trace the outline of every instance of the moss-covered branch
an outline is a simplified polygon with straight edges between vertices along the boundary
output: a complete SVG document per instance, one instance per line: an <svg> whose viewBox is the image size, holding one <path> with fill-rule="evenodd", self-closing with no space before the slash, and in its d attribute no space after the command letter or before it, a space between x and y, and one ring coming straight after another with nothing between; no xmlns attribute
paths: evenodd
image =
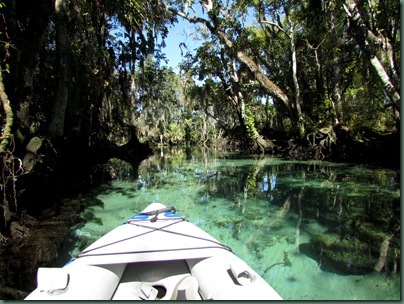
<svg viewBox="0 0 404 304"><path fill-rule="evenodd" d="M1 134L0 141L0 153L4 152L9 143L9 141L11 137L11 130L13 122L13 114L7 94L5 92L1 69L0 72L0 98L5 114L5 124Z"/></svg>

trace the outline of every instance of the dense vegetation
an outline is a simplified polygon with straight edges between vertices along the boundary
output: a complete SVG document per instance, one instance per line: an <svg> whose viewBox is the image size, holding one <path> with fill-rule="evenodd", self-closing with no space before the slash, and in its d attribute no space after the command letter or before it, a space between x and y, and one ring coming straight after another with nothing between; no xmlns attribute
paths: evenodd
<svg viewBox="0 0 404 304"><path fill-rule="evenodd" d="M101 178L100 166L114 156L134 163L152 153L152 149L161 145L218 145L244 151L277 153L283 151L295 156L304 151L307 157L348 159L358 151L367 147L377 148L374 157L397 159L399 146L400 102L400 9L398 1L376 0L334 0L330 1L260 0L219 1L169 0L146 1L134 0L58 0L52 1L0 0L0 97L2 104L0 115L1 126L0 151L2 160L0 181L2 214L0 231L3 242L12 237L10 222L23 220L25 214L33 215L50 206L60 197L82 189ZM195 35L202 43L195 53L183 46L184 58L178 75L165 64L164 45L168 30L181 17L197 27ZM348 148L359 147L351 155ZM376 153L388 149L387 155Z"/></svg>

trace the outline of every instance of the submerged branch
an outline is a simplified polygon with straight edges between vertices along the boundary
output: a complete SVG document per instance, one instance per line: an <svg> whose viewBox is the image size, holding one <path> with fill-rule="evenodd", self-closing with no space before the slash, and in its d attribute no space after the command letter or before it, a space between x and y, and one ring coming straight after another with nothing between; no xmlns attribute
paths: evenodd
<svg viewBox="0 0 404 304"><path fill-rule="evenodd" d="M278 265L282 265L290 267L292 264L288 257L288 255L286 251L284 251L284 258L283 262L277 262L268 267L264 272L264 274L269 270L275 266Z"/></svg>

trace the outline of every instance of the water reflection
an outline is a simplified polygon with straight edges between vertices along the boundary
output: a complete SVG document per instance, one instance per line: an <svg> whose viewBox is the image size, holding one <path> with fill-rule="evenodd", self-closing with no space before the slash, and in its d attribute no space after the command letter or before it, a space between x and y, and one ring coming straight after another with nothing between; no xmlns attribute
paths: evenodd
<svg viewBox="0 0 404 304"><path fill-rule="evenodd" d="M358 274L369 273L375 270L396 273L399 267L399 239L400 233L398 181L397 172L321 162L291 162L270 158L246 159L211 159L201 162L192 157L190 162L170 157L169 158L148 160L143 175L139 175L138 182L143 189L150 181L149 187L160 186L169 180L171 184L184 180L192 180L197 186L198 205L213 203L219 198L234 202L235 209L233 213L243 216L252 225L258 225L253 221L264 221L264 216L271 208L258 202L265 199L272 207L277 205L277 214L271 217L275 223L282 221L296 221L296 252L303 252L317 261L321 269L344 274ZM300 245L300 231L310 226L313 221L325 227L326 231L320 234L310 233L311 240ZM233 230L232 236L237 237L241 232L243 221L237 218L230 226ZM261 224L268 231L278 225Z"/></svg>
<svg viewBox="0 0 404 304"><path fill-rule="evenodd" d="M125 219L143 208L152 201L160 201L168 205L173 205L191 221L231 247L239 255L255 268L286 299L400 299L399 277L400 267L400 204L399 171L323 162L297 162L268 157L244 158L233 155L219 155L211 152L186 154L179 150L172 154L166 152L161 156L153 156L139 165L137 172L132 171L132 166L115 160L116 181L112 187L124 187L115 194L101 191L97 197L105 202L105 210L94 216L101 217L99 235L95 232L97 223L92 222L89 228L94 238L104 234L116 225L109 217ZM330 284L341 285L340 290L330 291ZM375 279L381 288L374 289ZM107 210L108 201L113 212Z"/></svg>

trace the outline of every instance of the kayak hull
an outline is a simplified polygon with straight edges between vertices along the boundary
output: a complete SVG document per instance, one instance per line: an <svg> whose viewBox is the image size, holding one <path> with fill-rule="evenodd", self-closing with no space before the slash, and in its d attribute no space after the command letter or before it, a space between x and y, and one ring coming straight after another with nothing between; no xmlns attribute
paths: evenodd
<svg viewBox="0 0 404 304"><path fill-rule="evenodd" d="M93 243L68 264L61 268L38 268L37 287L25 300L168 300L172 299L193 300L282 300L279 294L249 266L232 252L230 248L224 245L207 233L178 215L171 209L160 203L152 203L144 210Z"/></svg>

